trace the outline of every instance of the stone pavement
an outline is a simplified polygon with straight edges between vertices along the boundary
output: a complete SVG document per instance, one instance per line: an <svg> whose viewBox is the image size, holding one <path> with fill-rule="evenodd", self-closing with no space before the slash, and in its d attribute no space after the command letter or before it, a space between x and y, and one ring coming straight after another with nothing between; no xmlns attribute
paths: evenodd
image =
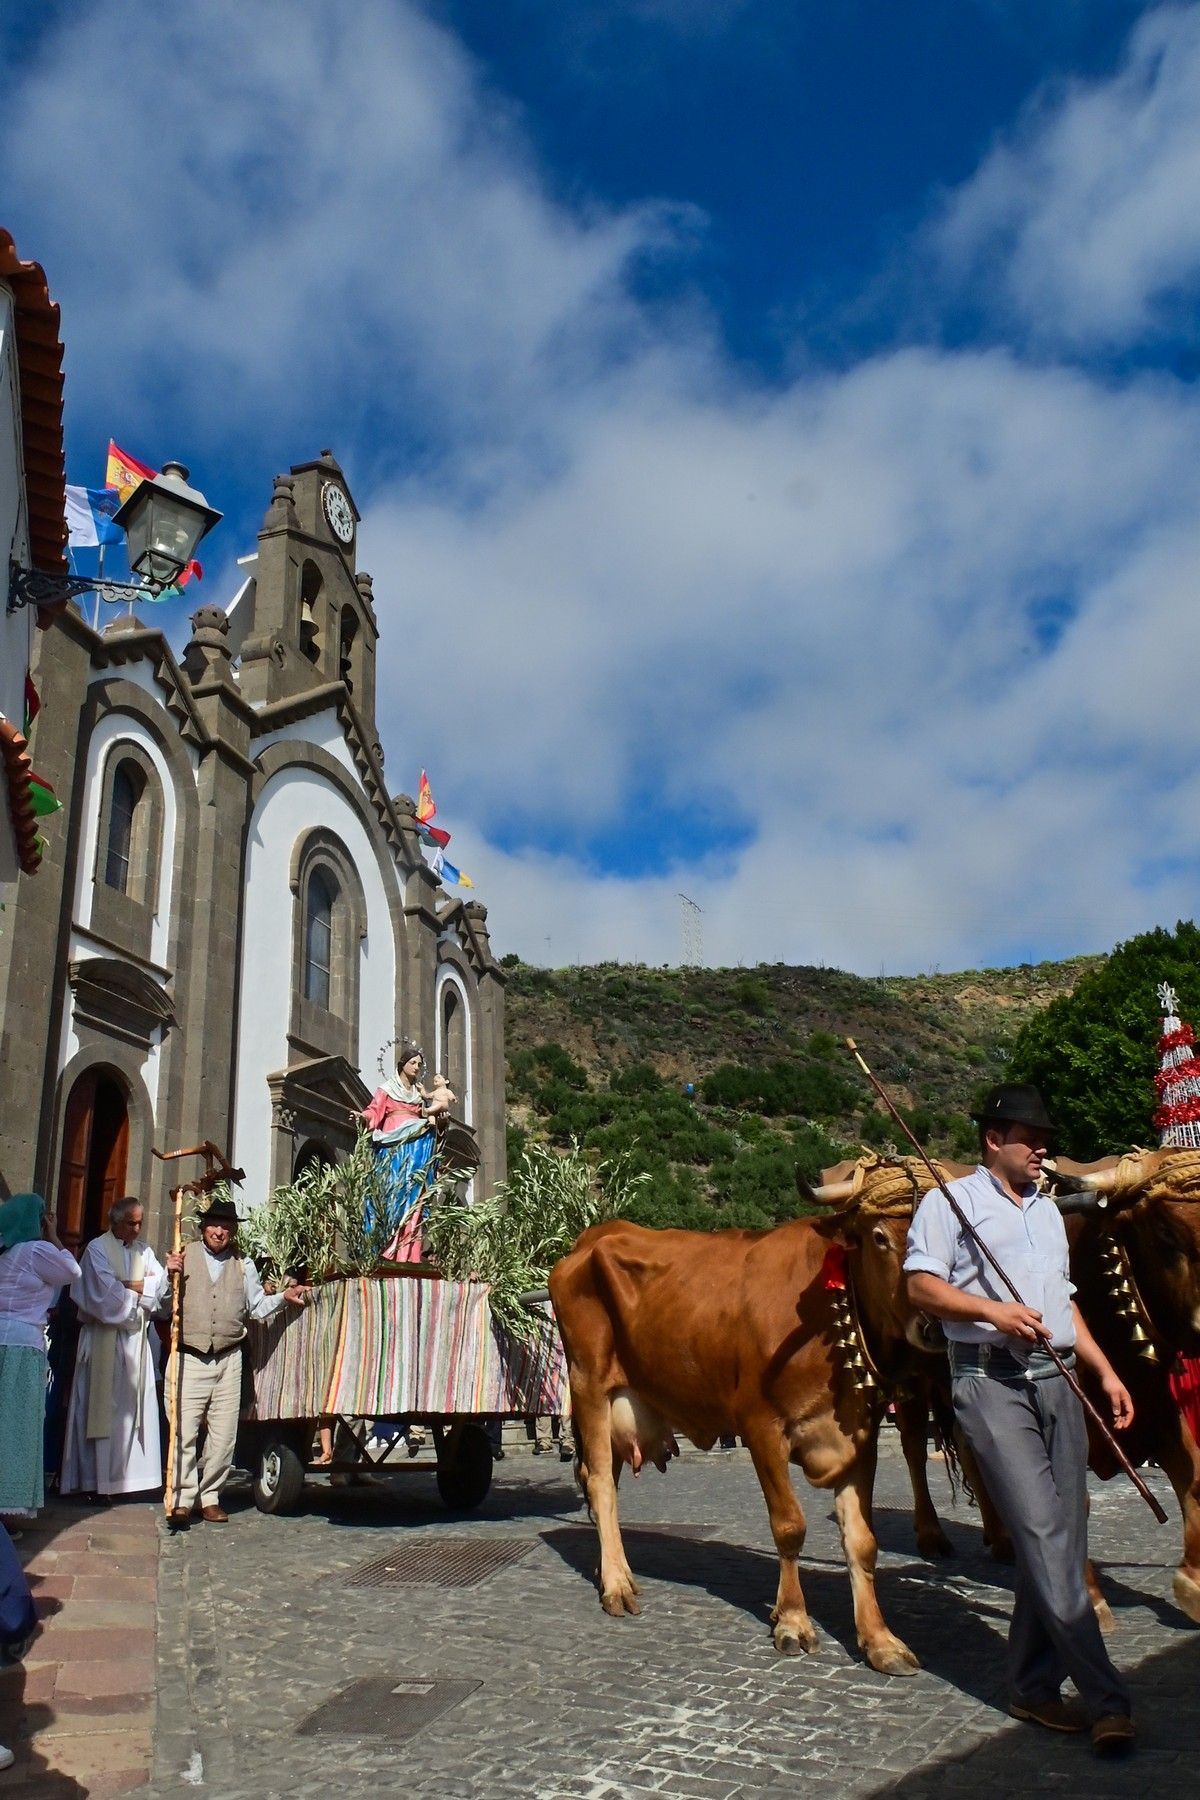
<svg viewBox="0 0 1200 1800"><path fill-rule="evenodd" d="M145 1505L90 1508L58 1501L24 1529L18 1544L43 1626L23 1664L0 1669L0 1740L16 1752L17 1762L0 1777L0 1799L68 1800L72 1796L114 1797L145 1786L149 1777L155 1705L156 1572L159 1549L158 1508Z"/></svg>
<svg viewBox="0 0 1200 1800"><path fill-rule="evenodd" d="M644 1616L616 1622L602 1615L590 1577L595 1547L567 1467L548 1457L508 1456L483 1507L469 1517L447 1517L426 1475L355 1490L310 1482L304 1513L287 1519L258 1515L245 1495L230 1524L163 1540L160 1568L158 1708L152 1793L163 1798L396 1794L447 1800L765 1800L1047 1792L1069 1798L1194 1795L1200 1787L1194 1745L1200 1635L1170 1604L1170 1578L1181 1540L1177 1510L1159 1473L1150 1475L1172 1515L1160 1528L1129 1486L1095 1487L1092 1542L1118 1622L1114 1654L1133 1679L1141 1736L1137 1756L1122 1765L1099 1762L1086 1743L1013 1723L1004 1713L1003 1644L1011 1601L1010 1573L983 1554L976 1513L952 1506L939 1471L934 1486L958 1556L934 1567L913 1551L906 1476L893 1433L885 1432L877 1497L881 1600L890 1624L922 1658L923 1673L904 1681L870 1671L855 1648L849 1594L829 1498L799 1485L810 1524L802 1577L821 1640L817 1655L785 1660L772 1650L766 1619L777 1577L761 1497L746 1453L686 1453L667 1473L622 1482L622 1514L630 1528L626 1546L643 1588ZM346 1586L346 1577L371 1559L425 1549L435 1571L460 1540L523 1554L475 1586ZM411 1737L387 1736L392 1708L436 1710L438 1681L458 1681L453 1703ZM340 1720L310 1736L297 1728L350 1688Z"/></svg>

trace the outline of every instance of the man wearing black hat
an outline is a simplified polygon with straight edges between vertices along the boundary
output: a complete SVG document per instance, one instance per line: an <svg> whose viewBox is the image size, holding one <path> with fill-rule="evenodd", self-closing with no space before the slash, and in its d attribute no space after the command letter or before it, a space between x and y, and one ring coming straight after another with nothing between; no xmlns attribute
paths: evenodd
<svg viewBox="0 0 1200 1800"><path fill-rule="evenodd" d="M1078 1356L1098 1377L1119 1429L1132 1421L1132 1400L1085 1325L1072 1296L1065 1229L1057 1206L1037 1185L1054 1132L1041 1096L1033 1086L1003 1083L990 1091L977 1115L982 1160L974 1173L950 1184L951 1193L1022 1297L1022 1305L1008 1298L997 1277L936 1187L921 1201L910 1227L905 1265L909 1299L921 1310L941 1320L948 1342L955 1414L1013 1541L1017 1565L1016 1593L1009 1638L1010 1712L1019 1719L1067 1732L1090 1730L1095 1749L1108 1753L1129 1749L1134 1737L1129 1692L1107 1654L1085 1584L1087 1436L1082 1407L1043 1346L1049 1342L1069 1367ZM1081 1706L1062 1701L1060 1685L1069 1674L1079 1693Z"/></svg>
<svg viewBox="0 0 1200 1800"><path fill-rule="evenodd" d="M234 1247L239 1216L231 1200L217 1198L198 1216L201 1238L165 1259L168 1272L182 1276L180 1328L183 1359L179 1417L180 1477L171 1523L185 1526L199 1496L202 1519L212 1523L228 1522L219 1497L232 1467L240 1406L242 1346L248 1319L266 1320L288 1301L303 1306L307 1291L290 1281L279 1295L267 1296L252 1260L240 1256ZM197 1471L197 1441L202 1426L207 1430L203 1466Z"/></svg>

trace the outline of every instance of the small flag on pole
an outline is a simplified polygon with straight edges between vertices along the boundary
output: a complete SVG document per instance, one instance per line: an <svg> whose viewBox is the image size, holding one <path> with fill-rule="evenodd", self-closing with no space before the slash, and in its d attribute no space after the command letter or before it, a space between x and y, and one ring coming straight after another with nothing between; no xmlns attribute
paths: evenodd
<svg viewBox="0 0 1200 1800"><path fill-rule="evenodd" d="M37 818L46 817L62 809L61 805L51 784L39 776L35 771L31 771L29 782L29 792L32 811Z"/></svg>
<svg viewBox="0 0 1200 1800"><path fill-rule="evenodd" d="M106 475L106 486L117 490L119 497L118 505L123 503L143 479L153 479L157 471L122 450L110 438L109 442Z"/></svg>
<svg viewBox="0 0 1200 1800"><path fill-rule="evenodd" d="M437 808L432 795L426 772L423 768L420 775L417 804L415 814L418 822L425 823L436 815Z"/></svg>
<svg viewBox="0 0 1200 1800"><path fill-rule="evenodd" d="M122 501L114 488L90 489L67 485L66 490L66 518L70 548L87 548L124 542L124 533L113 522L113 515Z"/></svg>
<svg viewBox="0 0 1200 1800"><path fill-rule="evenodd" d="M433 871L441 880L467 888L473 888L474 884L471 878L446 859L440 847L435 853L431 865Z"/></svg>

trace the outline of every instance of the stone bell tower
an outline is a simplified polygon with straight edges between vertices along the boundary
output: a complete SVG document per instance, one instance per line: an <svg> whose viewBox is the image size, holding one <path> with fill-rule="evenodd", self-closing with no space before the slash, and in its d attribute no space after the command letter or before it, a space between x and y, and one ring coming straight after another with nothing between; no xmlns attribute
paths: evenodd
<svg viewBox="0 0 1200 1800"><path fill-rule="evenodd" d="M375 663L378 632L370 576L356 571L356 538L359 516L340 467L328 448L315 461L295 464L287 475L276 476L273 494L258 537L258 555L254 573L253 620L242 647L241 692L252 704L259 705L295 698L337 682L345 682L360 720L372 740L375 733Z"/></svg>

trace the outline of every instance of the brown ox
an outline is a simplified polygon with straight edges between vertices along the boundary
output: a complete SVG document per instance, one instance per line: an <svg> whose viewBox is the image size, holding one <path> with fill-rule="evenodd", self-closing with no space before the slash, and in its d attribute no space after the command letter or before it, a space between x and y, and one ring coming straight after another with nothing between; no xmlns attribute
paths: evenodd
<svg viewBox="0 0 1200 1800"><path fill-rule="evenodd" d="M722 1434L739 1434L753 1456L781 1565L772 1621L775 1647L786 1654L813 1650L817 1640L804 1600L797 1564L807 1526L789 1477L789 1461L798 1464L813 1487L831 1489L851 1582L857 1639L873 1668L890 1674L911 1675L920 1666L909 1648L886 1627L875 1593L876 1546L871 1506L881 1403L878 1390L867 1391L839 1349L838 1301L822 1276L832 1241L845 1245L850 1284L871 1358L885 1374L916 1326L900 1274L912 1199L874 1201L861 1179L835 1220L799 1220L765 1232L652 1230L617 1220L589 1229L550 1274L550 1291L568 1362L580 1483L598 1530L600 1604L612 1616L639 1612L638 1587L625 1556L618 1518L617 1489L622 1465L664 1467L677 1450L676 1431L706 1451Z"/></svg>
<svg viewBox="0 0 1200 1800"><path fill-rule="evenodd" d="M1200 1450L1170 1391L1168 1377L1176 1357L1200 1355L1200 1150L1138 1151L1088 1166L1057 1159L1063 1183L1107 1196L1107 1209L1068 1220L1072 1272L1082 1313L1134 1400L1135 1421L1122 1438L1122 1446L1134 1465L1153 1460L1168 1474L1183 1517L1183 1554L1173 1582L1174 1598L1187 1617L1200 1624ZM1105 1481L1119 1471L1111 1452L1090 1426L1090 1467ZM1089 1388L1090 1397L1104 1411L1101 1395Z"/></svg>

